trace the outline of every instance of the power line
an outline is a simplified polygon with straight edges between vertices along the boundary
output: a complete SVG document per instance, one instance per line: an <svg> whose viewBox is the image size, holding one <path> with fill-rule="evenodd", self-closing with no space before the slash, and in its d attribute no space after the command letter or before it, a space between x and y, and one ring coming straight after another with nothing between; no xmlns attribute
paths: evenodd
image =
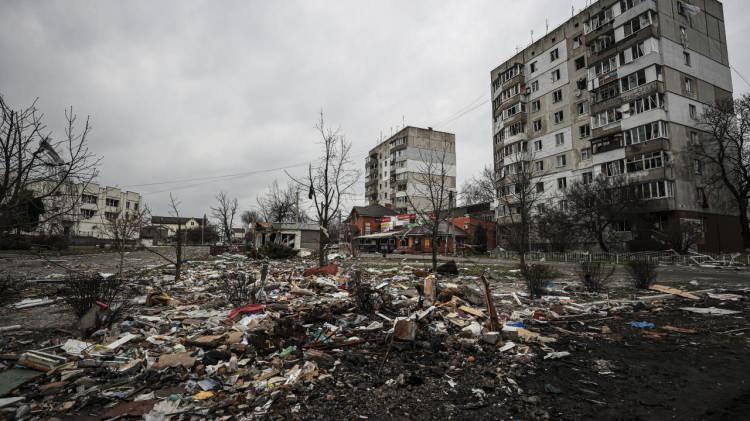
<svg viewBox="0 0 750 421"><path fill-rule="evenodd" d="M478 104L475 103L485 97L486 93L483 93L473 100L467 105L461 108L447 117L433 125L434 127L438 127L443 125L456 119L466 114L467 112L472 110L479 106L489 102L489 100L486 100Z"/></svg>
<svg viewBox="0 0 750 421"><path fill-rule="evenodd" d="M188 182L229 178L251 175L262 173L271 172L308 165L309 161L292 165L268 169L250 171L238 173L213 176L180 179L148 183L125 185L120 187L126 188L133 187L141 187Z"/></svg>
<svg viewBox="0 0 750 421"><path fill-rule="evenodd" d="M735 67L730 65L730 68L735 71L735 72L745 84L749 87L750 87L750 84L743 76Z"/></svg>
<svg viewBox="0 0 750 421"><path fill-rule="evenodd" d="M490 102L490 100L486 100L481 103L480 103L458 115L451 119L440 124L442 126L444 126L452 122L477 109L481 106L486 104Z"/></svg>

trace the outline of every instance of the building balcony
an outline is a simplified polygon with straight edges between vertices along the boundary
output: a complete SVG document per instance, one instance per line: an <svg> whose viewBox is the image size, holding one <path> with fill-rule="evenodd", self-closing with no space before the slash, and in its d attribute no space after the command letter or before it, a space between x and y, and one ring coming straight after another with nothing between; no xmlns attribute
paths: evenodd
<svg viewBox="0 0 750 421"><path fill-rule="evenodd" d="M522 93L509 98L502 102L499 108L504 111L513 106L521 102L526 102L526 95Z"/></svg>
<svg viewBox="0 0 750 421"><path fill-rule="evenodd" d="M603 138L614 135L621 132L621 120L611 122L603 126L592 129L592 138L596 139Z"/></svg>
<svg viewBox="0 0 750 421"><path fill-rule="evenodd" d="M611 35L614 40L614 20L609 20L609 21L592 30L584 35L585 45L592 45L595 40L601 36Z"/></svg>
<svg viewBox="0 0 750 421"><path fill-rule="evenodd" d="M512 86L515 84L520 83L524 81L524 74L523 67L521 67L521 69L520 73L507 80L503 83L501 85L501 91L508 87Z"/></svg>
<svg viewBox="0 0 750 421"><path fill-rule="evenodd" d="M504 121L500 120L498 120L493 123L493 134L495 134L502 130L504 127Z"/></svg>
<svg viewBox="0 0 750 421"><path fill-rule="evenodd" d="M496 86L493 85L492 96L492 100L494 100L500 95L503 90L500 85Z"/></svg>
<svg viewBox="0 0 750 421"><path fill-rule="evenodd" d="M591 142L592 148L592 152L594 155L603 153L608 152L614 150L623 148L623 136L621 132L617 134L609 135L604 137L592 139Z"/></svg>
<svg viewBox="0 0 750 421"><path fill-rule="evenodd" d="M658 80L656 80L640 86L620 94L621 102L626 103L630 102L642 97L656 93L661 93L665 92L664 83Z"/></svg>
<svg viewBox="0 0 750 421"><path fill-rule="evenodd" d="M528 136L526 132L524 131L523 131L511 136L510 135L507 139L506 138L502 144L502 146L508 145L517 142L517 141L528 140Z"/></svg>
<svg viewBox="0 0 750 421"><path fill-rule="evenodd" d="M617 107L621 106L624 102L619 93L616 96L603 100L598 101L591 104L590 109L590 114L595 115L604 111Z"/></svg>
<svg viewBox="0 0 750 421"><path fill-rule="evenodd" d="M506 126L511 126L516 123L519 122L527 122L528 120L528 116L527 112L523 111L525 112L519 112L511 116L504 120L503 121L503 125Z"/></svg>
<svg viewBox="0 0 750 421"><path fill-rule="evenodd" d="M650 153L655 152L662 150L666 151L670 150L670 146L669 139L665 138L657 138L648 141L636 144L628 145L625 148L625 153L627 157L630 157L646 153Z"/></svg>

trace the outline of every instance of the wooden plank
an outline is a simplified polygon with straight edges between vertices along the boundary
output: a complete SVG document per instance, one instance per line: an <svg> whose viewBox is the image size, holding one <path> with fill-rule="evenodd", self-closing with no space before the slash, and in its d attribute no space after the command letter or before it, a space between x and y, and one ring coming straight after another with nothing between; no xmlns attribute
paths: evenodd
<svg viewBox="0 0 750 421"><path fill-rule="evenodd" d="M700 297L691 293L674 288L658 284L654 284L649 288L652 290L669 294L692 300L700 300Z"/></svg>

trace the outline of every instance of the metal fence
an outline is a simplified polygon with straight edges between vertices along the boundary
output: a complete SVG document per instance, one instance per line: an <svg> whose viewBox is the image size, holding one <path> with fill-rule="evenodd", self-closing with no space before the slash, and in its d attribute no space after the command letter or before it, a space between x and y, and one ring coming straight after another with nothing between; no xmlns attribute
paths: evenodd
<svg viewBox="0 0 750 421"><path fill-rule="evenodd" d="M537 261L566 262L575 263L583 261L600 262L611 264L624 264L628 261L635 260L656 260L659 264L674 265L714 265L719 266L750 265L750 255L732 254L706 254L698 253L680 254L674 251L664 251L629 253L583 252L541 252L533 251L526 254L526 261ZM519 260L519 253L512 251L494 251L489 252L493 258L512 260Z"/></svg>

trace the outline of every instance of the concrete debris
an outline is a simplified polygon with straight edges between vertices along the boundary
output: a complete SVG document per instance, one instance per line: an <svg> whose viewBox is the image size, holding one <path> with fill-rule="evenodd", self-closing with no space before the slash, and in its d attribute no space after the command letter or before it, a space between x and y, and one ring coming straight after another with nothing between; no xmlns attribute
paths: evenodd
<svg viewBox="0 0 750 421"><path fill-rule="evenodd" d="M207 261L186 263L178 281L162 268L145 269L146 279L131 279L125 310L118 312L115 303L97 303L77 322L76 329L56 329L44 339L28 334L29 327L20 320L3 321L0 360L0 407L6 415L38 418L141 417L146 420L308 418L306 411L318 411L330 418L363 418L352 398L371 394L379 399L373 418L415 418L418 412L400 413L398 408L410 395L433 404L442 418L467 418L461 411L510 406L540 410L529 419L549 419L545 399L577 393L596 398L598 376L616 376L615 358L592 358L588 347L597 342L621 346L624 342L699 339L707 330L691 323L682 311L710 315L738 315L746 302L747 291L692 290L655 284L651 289L664 294L637 298L631 290L616 297L585 292L564 279L554 279L543 298L532 300L522 287L520 273L511 269L498 276L460 275L465 269L454 261L444 264L434 273L402 263L390 268L375 264L355 269L351 258L339 253L334 264L318 267L301 258L264 262L236 254L224 254ZM568 366L593 372L593 378L573 387L561 383L562 375L547 382L527 382L526 376ZM224 288L224 281L239 273L251 274L259 281L251 287L262 289L238 301ZM61 299L28 298L7 307L13 311L46 310L63 306ZM719 307L678 307L681 298L712 303ZM666 310L685 316L685 322L659 318ZM744 327L729 326L727 332L742 336ZM332 405L344 412L326 413Z"/></svg>
<svg viewBox="0 0 750 421"><path fill-rule="evenodd" d="M726 309L723 309L715 307L700 308L696 307L682 307L679 309L686 311L694 313L710 315L728 315L739 314L742 312L740 311Z"/></svg>

